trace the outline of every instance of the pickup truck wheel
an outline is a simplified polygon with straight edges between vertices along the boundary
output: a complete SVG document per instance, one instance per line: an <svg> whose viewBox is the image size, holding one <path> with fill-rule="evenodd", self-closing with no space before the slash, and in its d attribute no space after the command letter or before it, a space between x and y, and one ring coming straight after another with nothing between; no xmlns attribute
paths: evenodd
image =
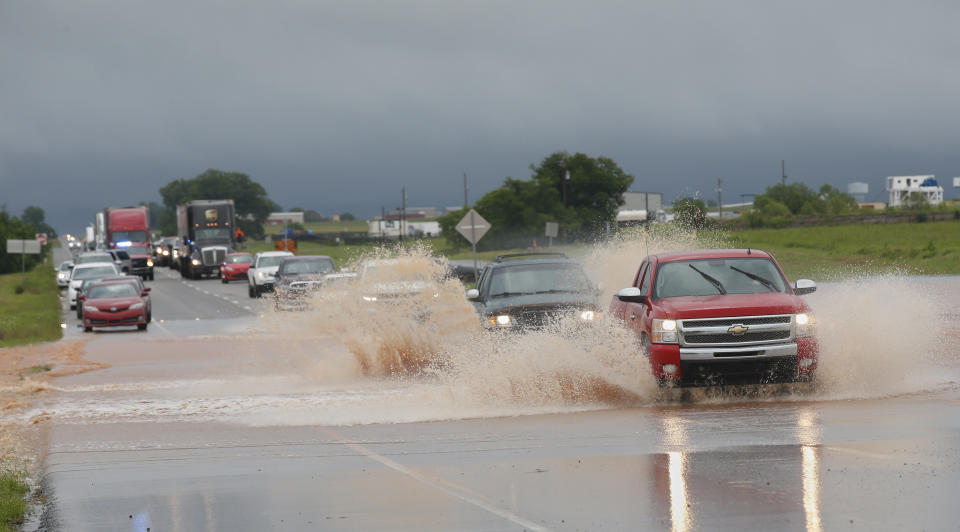
<svg viewBox="0 0 960 532"><path fill-rule="evenodd" d="M148 278L150 281L154 281L154 274L152 271L148 276Z"/></svg>
<svg viewBox="0 0 960 532"><path fill-rule="evenodd" d="M143 324L138 324L137 326L138 330L142 331L146 331L147 329L147 324L145 323Z"/></svg>
<svg viewBox="0 0 960 532"><path fill-rule="evenodd" d="M641 346L642 352L644 356L649 357L650 348L650 344L649 337L644 332L641 337Z"/></svg>
<svg viewBox="0 0 960 532"><path fill-rule="evenodd" d="M84 327L84 332L92 332L93 328L91 327Z"/></svg>
<svg viewBox="0 0 960 532"><path fill-rule="evenodd" d="M255 289L253 285L248 285L248 294L250 298L255 298L257 297Z"/></svg>
<svg viewBox="0 0 960 532"><path fill-rule="evenodd" d="M228 279L225 277L221 275L221 282L222 284L226 284L228 283Z"/></svg>

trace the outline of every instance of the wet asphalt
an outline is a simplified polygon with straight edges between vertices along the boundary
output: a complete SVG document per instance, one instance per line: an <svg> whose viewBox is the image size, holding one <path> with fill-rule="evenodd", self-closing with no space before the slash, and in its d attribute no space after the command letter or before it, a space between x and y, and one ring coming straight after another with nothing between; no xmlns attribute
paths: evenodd
<svg viewBox="0 0 960 532"><path fill-rule="evenodd" d="M92 333L86 357L111 364L107 369L55 380L59 389L44 406L53 414L46 424L43 492L47 502L32 526L47 530L250 530L960 530L960 508L955 501L960 479L960 383L955 379L910 393L869 399L820 399L817 394L693 402L673 396L657 404L559 413L402 423L323 423L323 418L287 419L282 404L251 421L241 410L261 408L279 394L314 395L319 392L285 376L301 373L300 354L277 353L269 336L230 340L255 328L259 302L247 300L245 286L210 280L187 283L165 273L152 283L156 326L145 332ZM330 338L304 341L309 357L342 356L343 348ZM388 407L404 420L403 402ZM334 392L353 394L348 382ZM942 370L957 375L955 361ZM245 405L234 412L231 401Z"/></svg>

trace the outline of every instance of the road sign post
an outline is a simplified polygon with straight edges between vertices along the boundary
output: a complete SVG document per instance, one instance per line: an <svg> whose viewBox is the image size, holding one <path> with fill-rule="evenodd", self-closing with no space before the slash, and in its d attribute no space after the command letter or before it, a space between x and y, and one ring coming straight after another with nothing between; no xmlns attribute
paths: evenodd
<svg viewBox="0 0 960 532"><path fill-rule="evenodd" d="M478 274L477 269L478 264L477 259L476 244L486 233L490 229L491 225L478 213L473 209L470 210L459 223L455 227L458 232L471 242L473 249L474 272L475 276Z"/></svg>
<svg viewBox="0 0 960 532"><path fill-rule="evenodd" d="M552 239L558 235L558 230L559 224L556 222L546 222L545 227L545 234L549 239L548 247L552 247Z"/></svg>
<svg viewBox="0 0 960 532"><path fill-rule="evenodd" d="M22 254L22 266L21 287L25 287L25 258L26 254L41 254L41 243L37 240L25 240L7 239L7 254Z"/></svg>

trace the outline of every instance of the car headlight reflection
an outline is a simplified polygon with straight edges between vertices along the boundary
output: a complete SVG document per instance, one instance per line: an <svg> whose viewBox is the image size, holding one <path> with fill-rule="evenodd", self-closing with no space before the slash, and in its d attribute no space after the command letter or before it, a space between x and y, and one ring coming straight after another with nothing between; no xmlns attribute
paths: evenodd
<svg viewBox="0 0 960 532"><path fill-rule="evenodd" d="M363 299L364 301L373 302L377 301L377 297L375 296L363 296Z"/></svg>
<svg viewBox="0 0 960 532"><path fill-rule="evenodd" d="M801 313L796 315L795 316L795 336L798 338L813 336L814 332L815 322L813 315L805 313Z"/></svg>

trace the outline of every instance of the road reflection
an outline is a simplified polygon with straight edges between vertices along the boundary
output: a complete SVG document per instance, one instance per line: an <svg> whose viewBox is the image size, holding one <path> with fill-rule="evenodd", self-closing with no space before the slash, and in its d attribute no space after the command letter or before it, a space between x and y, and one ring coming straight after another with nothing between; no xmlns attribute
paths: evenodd
<svg viewBox="0 0 960 532"><path fill-rule="evenodd" d="M691 529L691 517L689 512L687 488L686 484L685 459L683 452L668 452L668 464L670 499L671 531L676 532L685 532Z"/></svg>
<svg viewBox="0 0 960 532"><path fill-rule="evenodd" d="M822 532L820 485L819 448L821 427L816 410L809 408L803 408L798 412L796 430L796 435L801 445L802 500L807 532Z"/></svg>
<svg viewBox="0 0 960 532"><path fill-rule="evenodd" d="M816 409L799 405L786 420L793 433L788 441L762 443L760 434L741 444L718 450L696 450L699 428L683 413L665 412L660 421L660 440L664 452L655 458L655 488L663 517L669 512L670 528L673 532L685 532L699 528L715 514L751 515L777 508L781 514L799 514L807 532L822 532L820 460L821 424ZM778 464L783 475L771 477L761 473L763 464Z"/></svg>

